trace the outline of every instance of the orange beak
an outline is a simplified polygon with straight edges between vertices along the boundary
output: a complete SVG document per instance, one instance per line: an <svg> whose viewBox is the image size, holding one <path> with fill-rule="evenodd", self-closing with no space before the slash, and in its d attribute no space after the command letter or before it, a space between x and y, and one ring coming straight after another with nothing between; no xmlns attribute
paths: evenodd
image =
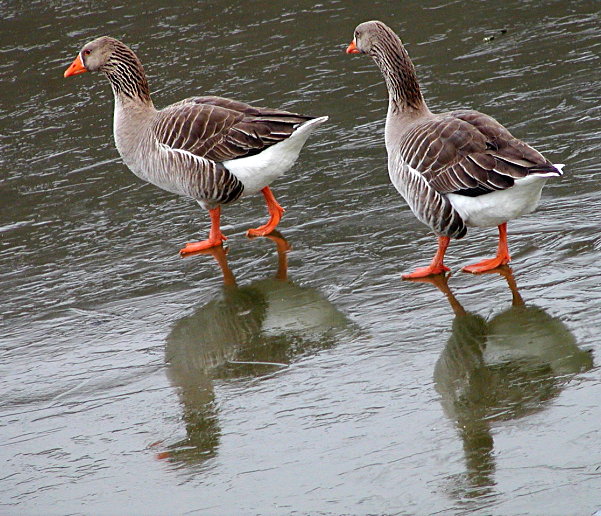
<svg viewBox="0 0 601 516"><path fill-rule="evenodd" d="M64 74L64 78L83 73L87 71L83 64L81 60L80 55L78 55L69 67L65 70Z"/></svg>
<svg viewBox="0 0 601 516"><path fill-rule="evenodd" d="M354 39L349 45L346 50L346 53L351 54L361 53L360 52L358 48L357 49Z"/></svg>

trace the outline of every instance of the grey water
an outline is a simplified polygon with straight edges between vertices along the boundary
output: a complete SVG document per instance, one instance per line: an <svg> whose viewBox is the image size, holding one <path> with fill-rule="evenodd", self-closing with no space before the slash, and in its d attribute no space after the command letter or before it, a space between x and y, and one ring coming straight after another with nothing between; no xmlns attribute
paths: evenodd
<svg viewBox="0 0 601 516"><path fill-rule="evenodd" d="M21 2L0 2L0 313L0 514L592 514L601 507L601 239L600 16L598 1L509 1L298 2L102 2ZM400 34L413 60L431 111L475 108L493 116L556 163L566 163L564 178L547 183L538 211L508 224L513 268L478 276L461 273L460 267L494 254L496 230L474 230L448 249L449 279L426 282L402 282L400 274L430 261L436 240L414 217L388 181L383 136L387 91L371 59L343 53L358 22L382 19ZM126 41L144 62L157 108L192 95L214 95L331 118L309 141L295 167L271 187L286 211L277 235L247 240L245 230L266 221L264 202L257 196L224 209L222 219L228 248L181 259L177 252L184 243L206 236L209 218L196 204L141 182L121 163L112 140L112 93L103 76L89 74L63 79L63 73L84 43L105 33Z"/></svg>

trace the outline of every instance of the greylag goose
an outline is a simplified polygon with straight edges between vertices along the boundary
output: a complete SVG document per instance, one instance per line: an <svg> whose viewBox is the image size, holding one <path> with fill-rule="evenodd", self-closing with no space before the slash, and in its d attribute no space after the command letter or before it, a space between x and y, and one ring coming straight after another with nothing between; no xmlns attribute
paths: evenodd
<svg viewBox="0 0 601 516"><path fill-rule="evenodd" d="M511 260L507 244L507 221L534 210L540 198L542 188L548 178L561 175L563 165L553 165L533 148L512 136L507 129L490 116L469 109L437 114L430 112L422 95L413 64L399 37L386 25L379 21L369 21L356 26L353 39L345 52L352 54L359 53L370 55L382 72L389 93L389 104L385 129L385 143L388 155L388 166L391 182L404 198L417 218L431 228L438 237L438 249L430 265L406 274L402 278L417 278L442 273L449 270L442 262L451 238L460 239L466 235L467 227L489 227L498 226L499 240L496 257L462 268L465 272L480 273L506 264Z"/></svg>
<svg viewBox="0 0 601 516"><path fill-rule="evenodd" d="M116 39L104 36L87 43L63 75L67 77L90 71L102 71L111 84L115 99L114 116L114 141L123 161L134 174L142 179L170 192L195 199L203 208L209 210L211 222L209 238L201 242L188 243L179 253L186 254L221 245L226 238L220 230L220 207L244 196L262 191L266 202L270 218L266 224L247 232L247 236L263 236L273 231L279 222L283 211L270 190L269 184L289 169L296 161L302 147L311 133L328 118L307 116L280 110L256 107L234 100L213 96L191 97L159 110L154 107L142 63L130 48Z"/></svg>

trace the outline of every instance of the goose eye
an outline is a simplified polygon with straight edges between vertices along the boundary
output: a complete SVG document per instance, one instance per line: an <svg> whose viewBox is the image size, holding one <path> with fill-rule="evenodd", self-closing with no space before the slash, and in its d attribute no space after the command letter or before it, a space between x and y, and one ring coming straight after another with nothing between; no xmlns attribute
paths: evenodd
<svg viewBox="0 0 601 516"><path fill-rule="evenodd" d="M91 54L91 50L87 49L83 51L83 55L85 55L86 56Z"/></svg>

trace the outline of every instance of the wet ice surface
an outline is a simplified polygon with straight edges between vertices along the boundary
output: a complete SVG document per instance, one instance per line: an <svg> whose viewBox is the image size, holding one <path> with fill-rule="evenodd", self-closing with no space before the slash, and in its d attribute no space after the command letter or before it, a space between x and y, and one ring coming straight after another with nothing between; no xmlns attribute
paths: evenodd
<svg viewBox="0 0 601 516"><path fill-rule="evenodd" d="M399 30L415 63L432 111L472 107L493 115L556 162L567 163L565 178L547 185L539 211L509 224L514 276L460 274L459 267L494 252L495 231L475 230L449 248L448 261L454 272L446 285L401 282L399 274L430 259L435 240L413 217L388 181L383 136L386 91L371 60L342 53L360 19L348 5L304 2L288 8L269 2L220 8L218 4L132 5L106 10L63 1L58 7L2 5L0 48L2 52L0 230L2 333L0 348L0 409L1 513L49 513L159 513L393 513L590 514L599 508L601 391L598 365L601 314L598 149L599 17L592 3L541 5L529 1L477 7L468 21L460 2L404 3L390 12L387 3L369 2L369 18L381 18ZM260 198L224 208L224 232L230 237L227 257L202 255L183 260L176 255L180 245L207 232L209 219L194 204L141 183L119 162L111 137L112 98L103 77L87 75L65 80L61 74L85 41L104 33L125 39L142 57L158 107L196 93L230 96L246 101L331 117L329 124L312 137L295 168L273 186L279 202L288 209L280 228L291 250L280 239L246 239L243 232L266 216ZM483 38L501 26L509 30L488 43Z"/></svg>

